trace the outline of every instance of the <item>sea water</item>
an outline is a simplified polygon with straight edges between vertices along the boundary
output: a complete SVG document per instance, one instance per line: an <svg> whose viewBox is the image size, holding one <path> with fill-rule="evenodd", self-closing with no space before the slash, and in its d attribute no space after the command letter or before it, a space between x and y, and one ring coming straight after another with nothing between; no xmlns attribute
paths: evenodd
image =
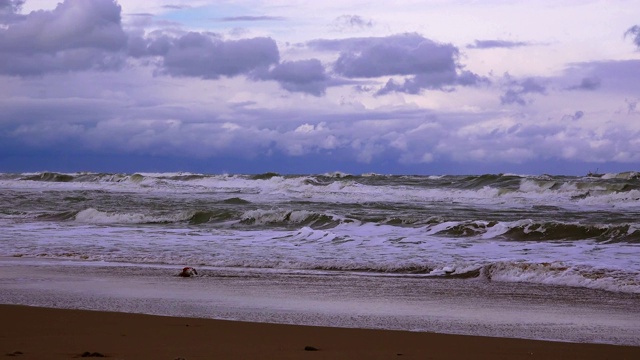
<svg viewBox="0 0 640 360"><path fill-rule="evenodd" d="M0 302L68 307L316 325L368 327L581 341L640 344L640 174L630 172L580 177L540 175L422 176L351 175L342 173L315 175L213 175L182 173L101 174L97 173L42 173L0 174ZM175 276L183 266L194 266L201 275L193 280Z"/></svg>

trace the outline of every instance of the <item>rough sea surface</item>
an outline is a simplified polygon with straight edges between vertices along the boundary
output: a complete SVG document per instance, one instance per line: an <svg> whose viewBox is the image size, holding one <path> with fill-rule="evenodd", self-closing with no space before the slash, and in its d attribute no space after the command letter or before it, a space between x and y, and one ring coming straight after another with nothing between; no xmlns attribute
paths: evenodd
<svg viewBox="0 0 640 360"><path fill-rule="evenodd" d="M183 173L136 174L54 173L0 174L0 302L240 319L342 326L373 327L567 340L640 344L640 173L630 172L579 177L542 175L422 176L351 175L340 173L317 175L210 175ZM184 283L175 274L185 265L199 270L198 282Z"/></svg>

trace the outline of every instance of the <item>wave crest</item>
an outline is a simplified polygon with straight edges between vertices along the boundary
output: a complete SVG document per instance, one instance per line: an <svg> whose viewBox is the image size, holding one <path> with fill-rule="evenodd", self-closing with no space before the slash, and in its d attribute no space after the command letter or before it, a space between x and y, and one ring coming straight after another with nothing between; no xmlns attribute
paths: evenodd
<svg viewBox="0 0 640 360"><path fill-rule="evenodd" d="M248 211L242 214L240 221L244 225L287 225L291 224L307 226L318 228L323 228L336 226L340 223L340 219L328 214L323 214L305 210L263 210L260 209Z"/></svg>

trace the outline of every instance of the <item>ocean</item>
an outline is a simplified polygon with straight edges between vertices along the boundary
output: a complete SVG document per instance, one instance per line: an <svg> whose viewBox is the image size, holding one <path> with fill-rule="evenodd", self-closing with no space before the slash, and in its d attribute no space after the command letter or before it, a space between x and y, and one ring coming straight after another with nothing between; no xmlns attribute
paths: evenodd
<svg viewBox="0 0 640 360"><path fill-rule="evenodd" d="M5 303L317 325L364 327L640 345L640 174L635 172L581 176L494 174L466 176L412 176L332 173L318 175L150 173L42 173L0 173L0 303ZM185 265L196 268L199 276L186 279L176 276Z"/></svg>

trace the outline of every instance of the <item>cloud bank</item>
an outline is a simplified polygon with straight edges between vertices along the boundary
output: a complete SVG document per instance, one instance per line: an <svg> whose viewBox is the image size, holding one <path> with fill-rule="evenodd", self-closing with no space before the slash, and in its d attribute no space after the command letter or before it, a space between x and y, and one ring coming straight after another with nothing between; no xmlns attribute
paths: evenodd
<svg viewBox="0 0 640 360"><path fill-rule="evenodd" d="M224 13L222 5L205 2L217 11L212 15L199 3L189 7L161 4L133 13L123 12L123 5L111 0L65 0L49 9L23 13L24 1L0 0L0 153L0 172L27 164L35 168L66 161L79 171L91 166L128 163L131 168L153 163L159 169L180 169L181 164L193 164L200 171L223 171L236 162L238 171L251 172L268 165L287 172L351 169L364 171L429 173L481 171L524 171L536 165L536 171L563 172L573 163L577 172L583 164L608 164L622 168L640 164L640 87L639 26L626 30L628 53L622 58L572 58L561 63L550 62L563 52L563 46L529 46L549 42L547 37L528 42L478 39L499 39L502 34L469 34L458 40L453 26L427 36L414 31L385 31L381 25L382 12L367 19L341 7L325 18L322 28L339 30L288 39L280 29L303 23L304 16L289 12L281 16L270 8ZM553 47L553 56L543 57L547 47ZM244 26L241 32L225 26ZM187 24L189 15L198 26ZM203 28L200 18L212 29Z"/></svg>

